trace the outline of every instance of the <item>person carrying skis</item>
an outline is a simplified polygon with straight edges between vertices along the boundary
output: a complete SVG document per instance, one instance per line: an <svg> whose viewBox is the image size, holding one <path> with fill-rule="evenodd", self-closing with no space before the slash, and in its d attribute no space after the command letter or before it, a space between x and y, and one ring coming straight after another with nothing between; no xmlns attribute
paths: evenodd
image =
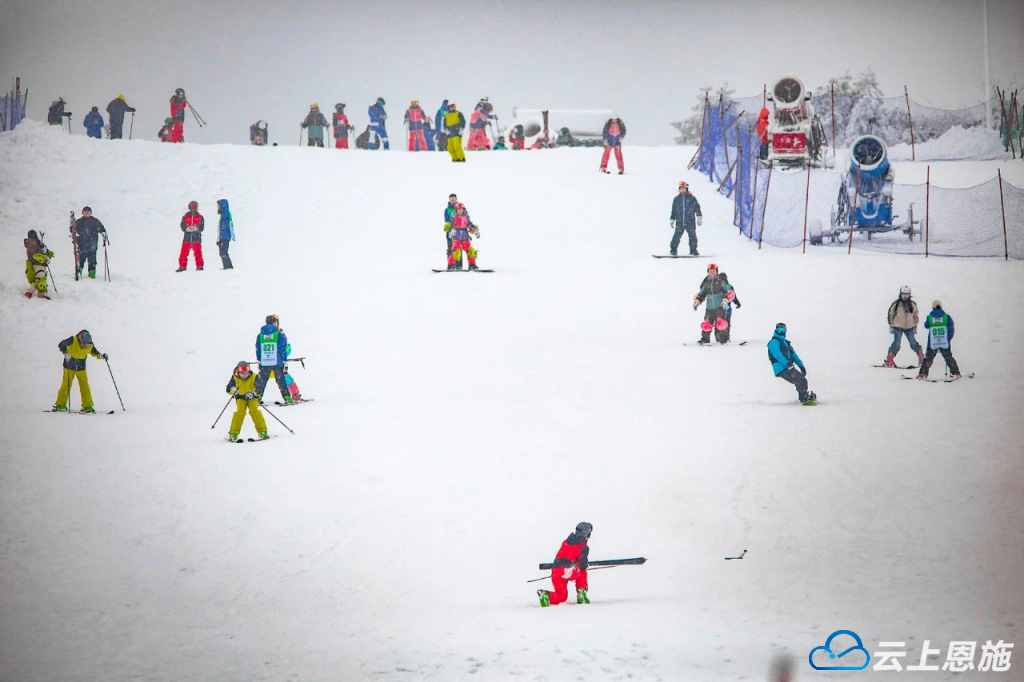
<svg viewBox="0 0 1024 682"><path fill-rule="evenodd" d="M226 387L226 391L234 396L236 401L236 410L232 418L229 429L228 440L235 443L240 440L239 436L247 410L252 419L260 440L269 438L265 419L260 409L260 383L257 376L250 368L249 364L243 360L237 364Z"/></svg>
<svg viewBox="0 0 1024 682"><path fill-rule="evenodd" d="M174 127L174 120L171 118L166 118L162 127L158 132L158 137L161 142L172 142Z"/></svg>
<svg viewBox="0 0 1024 682"><path fill-rule="evenodd" d="M589 604L588 591L589 548L588 543L593 527L589 522L580 522L563 543L557 553L554 562L556 566L552 570L551 578L554 589L553 591L538 589L537 593L542 607L564 603L568 597L567 582L575 581L577 604Z"/></svg>
<svg viewBox="0 0 1024 682"><path fill-rule="evenodd" d="M34 230L30 230L23 242L26 249L26 277L28 281L34 288L36 296L49 299L48 295L47 268L49 260L54 257L54 253L47 248ZM32 290L26 291L26 296L30 298L33 294Z"/></svg>
<svg viewBox="0 0 1024 682"><path fill-rule="evenodd" d="M302 128L307 130L307 146L324 148L324 135L325 131L328 126L327 119L320 111L317 103L313 103L310 107L309 113L300 125Z"/></svg>
<svg viewBox="0 0 1024 682"><path fill-rule="evenodd" d="M610 118L603 127L602 137L604 144L604 149L599 170L604 173L608 173L607 167L610 154L614 149L614 152L620 175L624 173L624 165L621 148L621 144L626 132L626 127L621 118Z"/></svg>
<svg viewBox="0 0 1024 682"><path fill-rule="evenodd" d="M466 147L467 150L491 149L490 141L486 133L486 128L493 117L492 112L493 108L485 96L476 106L470 117L469 128L470 126L470 133Z"/></svg>
<svg viewBox="0 0 1024 682"><path fill-rule="evenodd" d="M349 131L354 130L354 127L350 125L347 116L344 112L346 105L343 103L336 103L335 110L332 115L332 126L336 149L349 149L349 144L348 139Z"/></svg>
<svg viewBox="0 0 1024 682"><path fill-rule="evenodd" d="M462 145L462 133L465 127L466 122L462 113L458 111L455 103L449 103L447 112L444 118L444 127L446 138L447 149L453 162L465 162L466 158Z"/></svg>
<svg viewBox="0 0 1024 682"><path fill-rule="evenodd" d="M87 128L87 136L98 139L102 139L102 130L105 124L101 115L99 114L97 106L93 106L88 114L83 118L83 126Z"/></svg>
<svg viewBox="0 0 1024 682"><path fill-rule="evenodd" d="M233 265L228 253L230 242L235 240L235 234L228 200L224 199L217 200L218 212L220 216L219 225L219 231L217 244L222 262L222 269L233 269Z"/></svg>
<svg viewBox="0 0 1024 682"><path fill-rule="evenodd" d="M90 332L86 330L81 330L77 334L62 341L58 344L58 348L64 357L62 383L52 410L59 412L68 412L68 403L71 386L74 380L78 379L81 397L81 413L95 413L86 370L86 359L90 355L99 359L108 360L108 354L99 352L94 346Z"/></svg>
<svg viewBox="0 0 1024 682"><path fill-rule="evenodd" d="M93 217L91 208L85 205L82 209L82 217L76 220L72 231L73 237L78 246L79 259L78 268L76 272L76 280L79 279L82 269L87 267L88 277L92 279L96 278L97 254L99 235L102 234L104 246L108 244L109 240L104 226L97 218Z"/></svg>
<svg viewBox="0 0 1024 682"><path fill-rule="evenodd" d="M412 100L409 107L404 114L404 123L407 127L408 131L408 151L412 152L417 151L427 151L426 140L424 134L424 124L427 119L417 100Z"/></svg>
<svg viewBox="0 0 1024 682"><path fill-rule="evenodd" d="M184 143L183 130L185 116L185 112L188 105L185 92L182 88L177 88L170 99L170 117L173 122L170 139L171 143Z"/></svg>
<svg viewBox="0 0 1024 682"><path fill-rule="evenodd" d="M673 200L670 218L670 226L675 230L670 243L670 255L675 256L684 231L688 236L690 256L699 256L697 249L698 243L696 235L696 227L702 225L702 215L700 206L695 196L689 192L688 183L680 181L678 194Z"/></svg>
<svg viewBox="0 0 1024 682"><path fill-rule="evenodd" d="M921 364L917 378L923 380L927 379L931 365L937 352L942 354L951 375L954 379L961 379L960 370L951 350L951 344L954 334L954 321L942 308L941 300L935 300L932 304L932 310L925 319L924 326L929 332L927 343L927 351Z"/></svg>
<svg viewBox="0 0 1024 682"><path fill-rule="evenodd" d="M449 109L449 101L445 98L435 114L434 121L434 126L436 138L436 149L439 151L447 151L447 135L445 130L444 121Z"/></svg>
<svg viewBox="0 0 1024 682"><path fill-rule="evenodd" d="M280 322L278 316L273 314L266 317L266 323L261 329L256 340L256 349L259 366L258 391L258 396L261 400L267 383L272 372L285 403L290 405L293 401L285 380L285 372L284 365L291 351L286 335L280 328Z"/></svg>
<svg viewBox="0 0 1024 682"><path fill-rule="evenodd" d="M178 261L179 267L175 272L182 272L187 269L188 255L190 251L193 253L197 271L204 271L204 262L201 242L205 224L204 218L198 211L198 203L193 200L188 203L188 212L181 218L180 227L184 235Z"/></svg>
<svg viewBox="0 0 1024 682"><path fill-rule="evenodd" d="M451 233L452 241L452 251L448 258L447 270L461 270L462 251L466 251L468 259L468 270L479 270L476 264L477 252L471 245L471 234L479 238L479 228L471 220L463 203L458 203L454 214L450 222L446 223L445 230Z"/></svg>
<svg viewBox="0 0 1024 682"><path fill-rule="evenodd" d="M124 94L119 94L116 98L109 103L106 108L110 129L110 139L122 139L123 133L123 126L124 116L126 112L134 112L137 110L127 105Z"/></svg>
<svg viewBox="0 0 1024 682"><path fill-rule="evenodd" d="M809 405L814 403L816 399L814 392L809 390L806 378L807 370L790 342L786 338L787 328L785 323L779 322L776 326L774 335L767 345L769 359L776 377L781 378L794 385L798 393L798 400L804 405Z"/></svg>
<svg viewBox="0 0 1024 682"><path fill-rule="evenodd" d="M917 326L919 322L919 309L917 303L912 300L910 285L903 285L900 290L899 296L889 307L887 317L890 333L894 335L889 350L883 366L892 368L896 367L895 358L901 347L901 337L905 334L911 349L917 354L919 366L924 361L924 351L915 338Z"/></svg>
<svg viewBox="0 0 1024 682"><path fill-rule="evenodd" d="M705 303L705 316L701 324L702 335L698 343L702 345L710 344L710 333L714 330L716 340L721 344L729 343L730 337L729 321L727 314L727 307L730 301L735 298L735 293L729 281L719 274L717 265L713 263L707 267L707 275L702 281L698 292L693 299L693 307L696 311L701 303Z"/></svg>
<svg viewBox="0 0 1024 682"><path fill-rule="evenodd" d="M379 140L377 148L381 147L385 150L390 150L385 124L387 116L384 107L386 103L383 97L378 97L375 103L368 108L368 113L370 121L370 126L372 130L377 136Z"/></svg>

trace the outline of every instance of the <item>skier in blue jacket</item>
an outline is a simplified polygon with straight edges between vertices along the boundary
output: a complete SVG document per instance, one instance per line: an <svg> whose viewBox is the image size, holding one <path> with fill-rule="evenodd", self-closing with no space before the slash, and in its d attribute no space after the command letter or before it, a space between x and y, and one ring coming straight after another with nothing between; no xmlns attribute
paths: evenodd
<svg viewBox="0 0 1024 682"><path fill-rule="evenodd" d="M233 269L233 265L228 253L230 242L235 240L235 235L233 227L233 223L228 200L224 199L217 200L218 212L220 216L218 239L217 244L219 248L219 253L222 260L223 269Z"/></svg>
<svg viewBox="0 0 1024 682"><path fill-rule="evenodd" d="M259 367L259 373L255 386L260 401L272 372L285 403L292 403L293 399L285 380L286 372L284 366L291 351L290 345L285 334L280 328L280 321L277 315L267 315L266 323L261 329L256 341L256 348Z"/></svg>
<svg viewBox="0 0 1024 682"><path fill-rule="evenodd" d="M955 332L953 319L943 310L941 301L935 300L932 305L932 310L925 319L924 326L928 331L927 351L921 364L917 378L923 380L928 378L929 371L936 353L941 353L953 378L960 380L961 376L958 364L952 354L951 343Z"/></svg>
<svg viewBox="0 0 1024 682"><path fill-rule="evenodd" d="M102 139L102 130L105 124L103 119L98 111L98 107L94 106L88 114L83 118L83 124L87 129L87 135L93 138Z"/></svg>
<svg viewBox="0 0 1024 682"><path fill-rule="evenodd" d="M368 113L370 120L370 124L371 132L376 134L379 138L383 149L386 150L390 149L385 124L387 116L384 109L385 101L382 97L378 97L375 103L368 108Z"/></svg>
<svg viewBox="0 0 1024 682"><path fill-rule="evenodd" d="M781 322L776 325L775 333L767 345L769 359L776 377L782 378L795 386L798 393L798 399L802 404L807 405L813 404L816 400L816 394L809 390L806 378L807 370L790 342L786 338L787 326Z"/></svg>

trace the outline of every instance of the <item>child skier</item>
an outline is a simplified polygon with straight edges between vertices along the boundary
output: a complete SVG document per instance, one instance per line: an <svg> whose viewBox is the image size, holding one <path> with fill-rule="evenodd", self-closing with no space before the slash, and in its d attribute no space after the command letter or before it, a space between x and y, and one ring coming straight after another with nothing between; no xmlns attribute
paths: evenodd
<svg viewBox="0 0 1024 682"><path fill-rule="evenodd" d="M89 355L106 361L109 356L105 353L100 353L93 345L91 334L86 330L81 330L77 334L62 341L58 344L58 348L64 357L63 366L63 379L52 411L63 412L68 411L68 403L71 386L76 377L79 382L82 407L80 412L88 414L95 413L86 370L86 360Z"/></svg>
<svg viewBox="0 0 1024 682"><path fill-rule="evenodd" d="M291 347L284 332L280 328L279 316L271 314L265 318L266 325L262 326L256 340L256 350L259 367L259 397L260 399L271 376L275 379L284 403L289 404L294 402L290 391L285 382L285 375L284 364L291 352Z"/></svg>
<svg viewBox="0 0 1024 682"><path fill-rule="evenodd" d="M30 230L23 242L26 249L26 278L33 287L37 296L48 299L47 267L49 260L54 257L54 253L43 244L34 230ZM24 294L30 299L34 293L31 289Z"/></svg>
<svg viewBox="0 0 1024 682"><path fill-rule="evenodd" d="M941 352L950 373L954 379L960 379L961 375L958 365L951 351L951 342L954 335L954 323L952 318L943 310L941 301L935 300L932 305L932 310L925 319L924 327L929 330L926 353L920 367L918 378L923 380L928 378L929 370L937 352Z"/></svg>
<svg viewBox="0 0 1024 682"><path fill-rule="evenodd" d="M775 333L767 345L768 351L768 357L772 365L775 376L783 379L791 383L796 387L799 401L804 405L812 405L816 400L816 394L809 390L806 378L807 370L792 345L786 338L787 326L781 322L776 325Z"/></svg>
<svg viewBox="0 0 1024 682"><path fill-rule="evenodd" d="M252 419L260 440L269 438L265 420L259 408L260 404L259 397L262 391L258 385L258 377L250 368L248 363L243 360L237 364L227 385L226 391L236 397L236 411L232 418L227 439L232 442L240 441L239 435L247 409Z"/></svg>
<svg viewBox="0 0 1024 682"><path fill-rule="evenodd" d="M717 265L713 263L708 266L707 275L702 282L698 292L693 299L693 309L697 309L701 303L706 303L705 317L701 324L702 335L698 343L702 345L710 344L710 334L714 329L716 340L721 344L727 344L730 339L729 319L727 313L728 303L735 298L735 293L729 281L719 274Z"/></svg>
<svg viewBox="0 0 1024 682"><path fill-rule="evenodd" d="M446 257L451 257L453 248L452 239L450 228L455 211L458 204L457 195L453 193L449 195L448 203L444 210L444 231L446 235L446 245L447 243ZM461 259L457 263L458 268L461 269L462 265Z"/></svg>
<svg viewBox="0 0 1024 682"><path fill-rule="evenodd" d="M448 264L447 269L452 271L462 269L455 264L461 261L463 249L467 252L468 262L468 271L479 270L476 264L477 252L471 245L471 233L479 238L479 229L470 219L463 203L457 203L455 213L450 221L445 226L445 231L450 233L452 237L452 251L448 258Z"/></svg>
<svg viewBox="0 0 1024 682"><path fill-rule="evenodd" d="M589 548L587 544L593 528L592 524L582 521L562 544L556 555L552 572L551 579L554 587L553 591L538 589L537 593L542 607L563 603L568 599L567 583L574 580L576 587L577 604L590 604L587 593L588 583Z"/></svg>
<svg viewBox="0 0 1024 682"><path fill-rule="evenodd" d="M175 272L182 272L186 270L189 251L193 252L197 271L203 271L204 263L201 240L205 225L204 217L198 211L198 202L190 201L188 205L188 212L181 218L180 227L184 235L178 261L179 267Z"/></svg>

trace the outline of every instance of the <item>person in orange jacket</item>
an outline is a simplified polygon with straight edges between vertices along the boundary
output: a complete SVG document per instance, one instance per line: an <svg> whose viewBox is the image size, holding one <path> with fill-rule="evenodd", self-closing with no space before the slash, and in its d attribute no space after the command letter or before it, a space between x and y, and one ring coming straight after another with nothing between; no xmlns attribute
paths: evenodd
<svg viewBox="0 0 1024 682"><path fill-rule="evenodd" d="M758 158L762 160L766 160L768 156L769 145L768 130L770 113L767 108L762 108L759 115L756 128L756 133L760 140L760 148Z"/></svg>
<svg viewBox="0 0 1024 682"><path fill-rule="evenodd" d="M589 604L588 587L589 548L587 544L593 529L592 523L580 522L575 529L562 544L556 555L552 572L551 579L554 587L553 591L539 589L537 593L542 607L563 603L568 599L567 583L572 580L576 583L577 604Z"/></svg>

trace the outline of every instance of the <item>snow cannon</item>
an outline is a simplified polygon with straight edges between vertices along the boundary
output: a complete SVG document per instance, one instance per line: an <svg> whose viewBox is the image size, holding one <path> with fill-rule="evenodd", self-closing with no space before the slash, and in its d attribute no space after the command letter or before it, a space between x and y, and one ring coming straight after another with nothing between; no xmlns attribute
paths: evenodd
<svg viewBox="0 0 1024 682"><path fill-rule="evenodd" d="M850 168L846 180L847 198L855 207L854 221L861 226L891 225L893 221L892 202L892 193L894 173L888 161L886 144L879 138L871 135L865 135L856 139L851 146Z"/></svg>
<svg viewBox="0 0 1024 682"><path fill-rule="evenodd" d="M888 161L886 144L879 138L872 135L866 135L856 138L851 146L849 171L842 178L836 205L831 210L831 228L825 232L819 220L811 221L809 239L812 245L821 245L827 237L832 243L841 242L843 233L865 233L870 240L873 235L895 231L904 232L912 242L915 234L920 235L920 221L915 221L913 213L913 202L907 208L907 220L898 223L893 211L893 188L894 172Z"/></svg>
<svg viewBox="0 0 1024 682"><path fill-rule="evenodd" d="M776 81L768 97L775 110L768 126L769 146L768 160L782 167L804 167L809 159L814 165L823 165L826 141L824 129L811 103L811 94L799 79L788 74Z"/></svg>

